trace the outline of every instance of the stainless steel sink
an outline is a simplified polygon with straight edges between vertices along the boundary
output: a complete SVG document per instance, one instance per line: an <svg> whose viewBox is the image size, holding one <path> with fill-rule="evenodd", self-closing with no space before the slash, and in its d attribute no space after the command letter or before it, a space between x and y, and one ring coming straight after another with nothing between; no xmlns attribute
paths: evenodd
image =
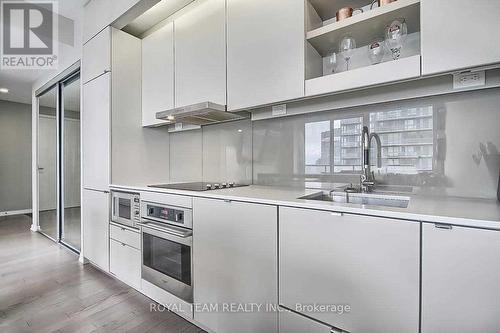
<svg viewBox="0 0 500 333"><path fill-rule="evenodd" d="M390 207L407 208L410 201L409 197L390 195L386 195L366 193L327 192L320 192L301 197L299 199L313 200L343 203L358 204L372 206L381 206Z"/></svg>

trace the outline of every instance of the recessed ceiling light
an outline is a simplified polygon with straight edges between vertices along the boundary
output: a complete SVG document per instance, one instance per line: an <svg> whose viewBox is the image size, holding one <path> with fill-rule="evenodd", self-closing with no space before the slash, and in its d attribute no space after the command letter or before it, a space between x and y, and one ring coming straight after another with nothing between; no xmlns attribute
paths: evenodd
<svg viewBox="0 0 500 333"><path fill-rule="evenodd" d="M8 93L9 91L9 89L5 88L0 88L0 93Z"/></svg>

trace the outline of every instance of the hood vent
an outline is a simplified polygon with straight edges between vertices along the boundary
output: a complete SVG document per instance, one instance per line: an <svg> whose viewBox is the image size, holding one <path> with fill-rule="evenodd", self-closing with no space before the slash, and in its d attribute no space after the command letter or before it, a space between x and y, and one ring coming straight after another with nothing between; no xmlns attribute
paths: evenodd
<svg viewBox="0 0 500 333"><path fill-rule="evenodd" d="M210 102L204 102L187 106L164 111L156 113L156 118L167 121L167 124L182 123L197 125L202 126L217 123L245 119L249 118L249 112L243 112L233 113L226 111L226 106Z"/></svg>

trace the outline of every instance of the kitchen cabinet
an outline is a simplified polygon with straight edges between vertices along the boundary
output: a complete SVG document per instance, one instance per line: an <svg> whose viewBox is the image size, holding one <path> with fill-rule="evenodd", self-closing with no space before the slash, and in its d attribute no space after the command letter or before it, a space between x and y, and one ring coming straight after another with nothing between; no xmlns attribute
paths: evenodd
<svg viewBox="0 0 500 333"><path fill-rule="evenodd" d="M277 303L277 207L265 205L199 198L193 198L193 231L194 303L220 306L221 311L211 312L203 311L195 311L193 319L216 333L249 332L277 332L278 326L277 312L265 311L264 305ZM223 303L233 303L245 305L254 304L262 304L260 311L246 312L234 312L222 311Z"/></svg>
<svg viewBox="0 0 500 333"><path fill-rule="evenodd" d="M156 126L166 123L166 121L156 119L156 113L174 108L174 24L171 22L142 40L142 126ZM203 57L202 52L198 56Z"/></svg>
<svg viewBox="0 0 500 333"><path fill-rule="evenodd" d="M441 332L498 332L500 327L500 303L498 295L500 295L500 232L496 231L453 226L454 227L424 223L422 239L422 333Z"/></svg>
<svg viewBox="0 0 500 333"><path fill-rule="evenodd" d="M91 80L110 71L111 69L111 28L107 28L83 45L82 66L82 82L86 83Z"/></svg>
<svg viewBox="0 0 500 333"><path fill-rule="evenodd" d="M110 94L111 84L111 73L107 73L83 85L83 111L81 115L82 121L82 140L83 160L82 164L83 168L83 187L96 190L107 190L110 182L110 118L111 98Z"/></svg>
<svg viewBox="0 0 500 333"><path fill-rule="evenodd" d="M129 22L131 17L136 17L143 13L147 9L153 6L161 0L122 0L118 1L104 0L92 0L86 2L84 9L83 30L82 34L84 43L88 41L106 27L112 24L121 25L116 21L126 13L130 16L125 21ZM127 12L132 9L134 13Z"/></svg>
<svg viewBox="0 0 500 333"><path fill-rule="evenodd" d="M124 282L136 289L141 289L141 251L127 244L111 238L110 241L110 272Z"/></svg>
<svg viewBox="0 0 500 333"><path fill-rule="evenodd" d="M202 0L196 2L193 8L175 20L175 108L208 101L226 106L226 27L226 0Z"/></svg>
<svg viewBox="0 0 500 333"><path fill-rule="evenodd" d="M500 47L494 41L500 30L500 5L500 1L482 0L471 1L463 0L421 0L422 75L427 75L453 71L500 63Z"/></svg>
<svg viewBox="0 0 500 333"><path fill-rule="evenodd" d="M333 333L332 327L328 326L296 313L282 309L279 315L279 332L288 333Z"/></svg>
<svg viewBox="0 0 500 333"><path fill-rule="evenodd" d="M233 0L227 0L227 102L229 110L237 110L303 97L304 93L305 63L305 18L304 9L305 5L303 0L255 0L251 1Z"/></svg>
<svg viewBox="0 0 500 333"><path fill-rule="evenodd" d="M109 208L110 202L109 193L98 191L84 189L82 197L82 212L83 234L83 256L100 268L105 271L109 271Z"/></svg>
<svg viewBox="0 0 500 333"><path fill-rule="evenodd" d="M351 332L419 332L419 277L420 247L420 223L383 218L304 209L280 207L279 214L279 256L280 304L334 327ZM296 304L329 304L337 306L324 312L296 309Z"/></svg>
<svg viewBox="0 0 500 333"><path fill-rule="evenodd" d="M110 1L106 0L93 0L86 3L84 7L83 32L83 42L86 43L93 37L106 27L112 23L111 9L115 2Z"/></svg>

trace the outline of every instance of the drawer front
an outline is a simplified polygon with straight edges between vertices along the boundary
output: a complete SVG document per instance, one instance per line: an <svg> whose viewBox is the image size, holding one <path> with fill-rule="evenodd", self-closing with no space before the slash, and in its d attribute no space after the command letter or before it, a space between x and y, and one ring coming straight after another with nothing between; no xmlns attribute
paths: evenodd
<svg viewBox="0 0 500 333"><path fill-rule="evenodd" d="M334 332L330 326L327 326L311 319L293 312L285 310L281 307L279 315L279 332L290 333L302 333L306 332L311 333L329 333Z"/></svg>
<svg viewBox="0 0 500 333"><path fill-rule="evenodd" d="M110 241L110 272L127 284L136 289L141 289L141 251L112 239Z"/></svg>
<svg viewBox="0 0 500 333"><path fill-rule="evenodd" d="M112 224L110 226L110 238L118 242L123 243L138 250L142 249L141 248L141 237L139 231L134 231L124 227L120 227Z"/></svg>

